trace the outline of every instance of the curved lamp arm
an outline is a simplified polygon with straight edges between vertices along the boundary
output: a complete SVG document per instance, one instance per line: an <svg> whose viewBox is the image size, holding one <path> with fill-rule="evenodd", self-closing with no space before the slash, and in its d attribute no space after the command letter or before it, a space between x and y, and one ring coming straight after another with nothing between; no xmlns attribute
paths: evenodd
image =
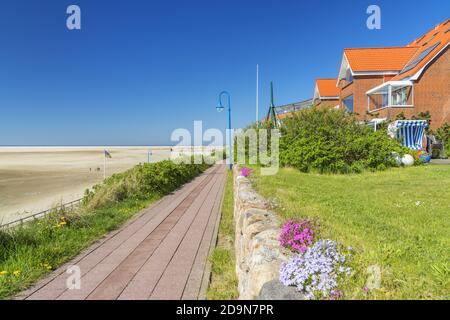
<svg viewBox="0 0 450 320"><path fill-rule="evenodd" d="M228 108L229 111L231 108L231 100L230 95L228 91L222 91L219 95L219 107L223 109L224 109L224 106L222 101L222 97L225 95L227 96Z"/></svg>

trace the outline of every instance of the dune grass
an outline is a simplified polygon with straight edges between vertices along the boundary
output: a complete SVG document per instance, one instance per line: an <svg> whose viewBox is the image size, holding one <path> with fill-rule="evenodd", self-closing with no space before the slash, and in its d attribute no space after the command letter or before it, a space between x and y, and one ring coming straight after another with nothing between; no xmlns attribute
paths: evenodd
<svg viewBox="0 0 450 320"><path fill-rule="evenodd" d="M234 208L233 187L233 176L230 171L228 174L226 189L222 206L222 212L218 236L218 242L210 258L211 265L211 282L207 291L207 299L212 300L232 300L238 298L237 285L237 279L235 266L234 235L234 225L233 212Z"/></svg>
<svg viewBox="0 0 450 320"><path fill-rule="evenodd" d="M318 221L320 228L320 237L337 240L344 245L353 247L356 253L351 262L354 274L343 289L346 299L450 299L450 166L430 166L391 169L383 172L369 172L356 175L325 175L301 173L293 169L281 169L276 176L260 176L257 169L251 176L256 189L267 198L275 198L281 205L275 210L284 219L308 217ZM368 277L367 270L368 266L378 266L381 270L381 287L364 293L362 289L365 285Z"/></svg>

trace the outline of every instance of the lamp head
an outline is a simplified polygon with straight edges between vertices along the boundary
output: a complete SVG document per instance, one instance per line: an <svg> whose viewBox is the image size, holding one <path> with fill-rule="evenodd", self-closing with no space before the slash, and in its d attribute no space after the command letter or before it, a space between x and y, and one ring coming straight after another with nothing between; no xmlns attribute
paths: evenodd
<svg viewBox="0 0 450 320"><path fill-rule="evenodd" d="M224 108L220 103L217 107L216 105L216 109L218 113L223 112Z"/></svg>

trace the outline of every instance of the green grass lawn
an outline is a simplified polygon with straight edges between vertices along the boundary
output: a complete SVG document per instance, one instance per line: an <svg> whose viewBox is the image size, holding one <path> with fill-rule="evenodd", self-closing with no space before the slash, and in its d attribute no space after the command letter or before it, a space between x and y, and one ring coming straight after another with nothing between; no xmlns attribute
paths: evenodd
<svg viewBox="0 0 450 320"><path fill-rule="evenodd" d="M222 214L219 229L217 245L210 258L211 266L211 281L207 293L207 299L212 300L230 300L238 298L237 285L238 281L236 276L234 242L234 227L233 212L234 208L233 189L233 177L231 171L228 174L226 189L222 206Z"/></svg>
<svg viewBox="0 0 450 320"><path fill-rule="evenodd" d="M358 175L331 175L307 174L291 169L281 169L276 176L260 176L257 169L251 177L256 188L264 197L277 199L281 206L275 210L284 219L296 217L309 217L318 221L320 228L320 237L334 239L346 246L352 246L356 252L351 263L354 274L342 288L347 299L450 299L450 166L419 166L421 167L400 168L374 173L369 172ZM366 295L362 290L368 277L367 268L374 265L381 268L381 288L371 290Z"/></svg>

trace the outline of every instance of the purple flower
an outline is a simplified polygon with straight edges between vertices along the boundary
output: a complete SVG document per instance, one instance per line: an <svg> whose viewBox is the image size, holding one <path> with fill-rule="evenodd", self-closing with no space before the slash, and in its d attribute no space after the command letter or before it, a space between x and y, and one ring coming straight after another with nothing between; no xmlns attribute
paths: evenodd
<svg viewBox="0 0 450 320"><path fill-rule="evenodd" d="M305 252L295 256L281 265L280 272L280 281L287 286L295 286L297 290L304 294L306 299L323 298L337 299L341 297L343 293L338 290L338 284L341 277L350 275L350 268L345 265L346 258L343 254L339 253L337 243L331 240L320 240L306 250Z"/></svg>
<svg viewBox="0 0 450 320"><path fill-rule="evenodd" d="M367 294L369 292L369 288L367 287L363 287L362 290L364 294Z"/></svg>
<svg viewBox="0 0 450 320"><path fill-rule="evenodd" d="M290 220L285 223L282 230L279 241L280 241L280 245L293 251L298 253L302 253L306 251L309 246L313 243L314 235L313 227L312 223L308 220L298 221L294 220Z"/></svg>
<svg viewBox="0 0 450 320"><path fill-rule="evenodd" d="M250 175L251 169L244 167L242 168L241 169L241 176L246 177L248 177Z"/></svg>
<svg viewBox="0 0 450 320"><path fill-rule="evenodd" d="M343 295L342 291L338 290L333 290L330 295L329 298L329 300L339 300Z"/></svg>

